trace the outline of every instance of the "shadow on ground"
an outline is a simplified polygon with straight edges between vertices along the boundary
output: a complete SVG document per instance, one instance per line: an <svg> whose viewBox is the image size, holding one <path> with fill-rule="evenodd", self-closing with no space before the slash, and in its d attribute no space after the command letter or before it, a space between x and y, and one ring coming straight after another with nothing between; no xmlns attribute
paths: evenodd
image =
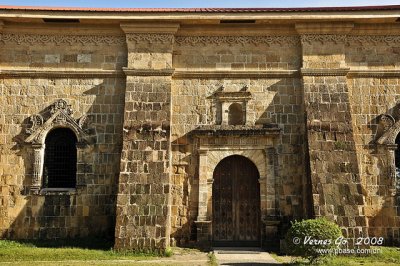
<svg viewBox="0 0 400 266"><path fill-rule="evenodd" d="M80 248L94 250L109 250L113 248L114 244L114 239L96 238L76 238L72 239L50 239L28 240L12 240L18 243L31 245L36 247L49 248L63 248L67 247L72 248Z"/></svg>

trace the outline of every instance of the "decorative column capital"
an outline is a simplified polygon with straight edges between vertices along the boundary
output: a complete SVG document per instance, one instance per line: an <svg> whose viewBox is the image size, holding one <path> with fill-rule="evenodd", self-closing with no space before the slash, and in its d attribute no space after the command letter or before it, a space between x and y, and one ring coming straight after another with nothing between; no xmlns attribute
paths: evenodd
<svg viewBox="0 0 400 266"><path fill-rule="evenodd" d="M207 150L205 149L200 149L196 152L198 152L199 156L206 156L207 154Z"/></svg>
<svg viewBox="0 0 400 266"><path fill-rule="evenodd" d="M39 143L32 143L31 146L34 150L39 150L44 148L45 146L45 144Z"/></svg>

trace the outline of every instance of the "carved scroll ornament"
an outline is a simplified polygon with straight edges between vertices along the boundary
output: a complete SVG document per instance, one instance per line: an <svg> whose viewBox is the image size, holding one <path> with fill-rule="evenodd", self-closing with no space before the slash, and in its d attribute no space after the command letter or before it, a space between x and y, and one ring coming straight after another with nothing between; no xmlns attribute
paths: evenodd
<svg viewBox="0 0 400 266"><path fill-rule="evenodd" d="M36 114L30 117L30 126L26 129L26 133L30 135L25 139L25 143L38 144L44 144L47 133L52 129L58 127L65 127L71 129L76 135L79 143L89 143L89 136L86 131L88 130L83 127L87 126L87 116L83 116L77 120L72 117L73 111L70 105L63 99L60 99L53 103L43 115L39 114Z"/></svg>

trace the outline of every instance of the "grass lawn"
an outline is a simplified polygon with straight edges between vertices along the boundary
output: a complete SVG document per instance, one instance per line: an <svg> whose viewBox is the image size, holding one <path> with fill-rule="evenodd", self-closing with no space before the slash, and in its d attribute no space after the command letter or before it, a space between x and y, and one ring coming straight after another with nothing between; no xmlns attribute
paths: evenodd
<svg viewBox="0 0 400 266"><path fill-rule="evenodd" d="M354 266L358 265L369 266L389 266L400 265L400 248L390 247L379 247L382 252L377 254L373 254L364 256L332 256L316 264L322 265L333 266ZM285 265L309 265L306 261L299 259L286 256L280 256L273 254L274 258Z"/></svg>
<svg viewBox="0 0 400 266"><path fill-rule="evenodd" d="M53 241L23 241L25 242L18 241L0 240L0 263L5 262L39 261L77 261L100 260L140 260L153 259L157 258L157 254L149 254L126 252L118 252L111 249L112 246L106 241L98 239L94 239L90 240Z"/></svg>

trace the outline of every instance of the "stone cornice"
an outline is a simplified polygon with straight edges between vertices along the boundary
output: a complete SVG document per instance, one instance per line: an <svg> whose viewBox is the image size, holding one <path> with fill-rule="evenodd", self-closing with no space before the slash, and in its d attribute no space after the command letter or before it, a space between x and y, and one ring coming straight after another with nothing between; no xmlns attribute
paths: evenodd
<svg viewBox="0 0 400 266"><path fill-rule="evenodd" d="M301 71L301 75L304 76L346 76L350 69L348 68L329 69L325 69L307 68L302 68Z"/></svg>
<svg viewBox="0 0 400 266"><path fill-rule="evenodd" d="M361 77L400 77L400 69L386 70L387 69L363 70L351 69L347 68L337 69L301 69L301 72L295 70L280 70L258 71L203 71L183 70L165 69L161 70L143 69L135 69L123 68L123 70L75 70L33 69L0 69L0 78L28 77L49 78L73 78L77 77L90 78L122 78L126 75L137 76L168 76L172 75L175 78L284 78L299 77L301 73L302 76L334 76Z"/></svg>
<svg viewBox="0 0 400 266"><path fill-rule="evenodd" d="M238 45L236 44L245 45L251 44L256 45L268 45L266 46L275 45L298 45L300 44L298 36L176 36L175 41L177 45L190 45L192 46L200 44L203 45L211 45L209 44L218 45L226 44L231 45Z"/></svg>
<svg viewBox="0 0 400 266"><path fill-rule="evenodd" d="M400 24L398 23L384 23L380 24L374 23L372 24L356 24L351 32L351 35L400 35Z"/></svg>
<svg viewBox="0 0 400 266"><path fill-rule="evenodd" d="M313 22L309 22L303 23L305 22L301 23L296 23L295 27L298 33L302 35L307 34L307 35L311 34L312 35L327 34L340 35L347 34L353 29L354 25L354 23L350 22L316 22L318 23Z"/></svg>
<svg viewBox="0 0 400 266"><path fill-rule="evenodd" d="M62 70L40 69L0 69L0 77L3 78L27 77L36 78L75 78L79 77L88 78L112 78L125 77L123 71L119 70Z"/></svg>
<svg viewBox="0 0 400 266"><path fill-rule="evenodd" d="M50 34L28 34L6 33L0 33L0 42L4 43L31 44L29 45L42 44L46 45L51 44L62 45L60 44L74 45L78 44L83 45L122 45L126 43L124 36L116 35L72 35Z"/></svg>
<svg viewBox="0 0 400 266"><path fill-rule="evenodd" d="M216 28L216 25L208 24L185 24L180 27L177 35L182 36L227 36L227 32L230 36L294 36L298 35L295 29L292 25L284 24L252 24L250 28L249 25L231 24L219 24Z"/></svg>
<svg viewBox="0 0 400 266"><path fill-rule="evenodd" d="M128 76L170 76L174 73L174 69L161 69L157 70L153 69L135 69L123 68L124 73Z"/></svg>
<svg viewBox="0 0 400 266"><path fill-rule="evenodd" d="M177 23L166 22L162 23L154 23L148 22L146 23L121 23L120 26L125 33L134 34L155 34L157 33L172 34L172 35L176 33L180 25Z"/></svg>
<svg viewBox="0 0 400 266"><path fill-rule="evenodd" d="M375 77L379 78L384 77L400 77L400 69L392 70L381 70L377 69L379 70L350 70L347 75L349 77L370 77L374 78Z"/></svg>
<svg viewBox="0 0 400 266"><path fill-rule="evenodd" d="M300 76L297 70L278 70L256 71L235 71L229 70L225 71L213 70L209 71L197 70L199 71L193 70L175 70L173 77L176 78L287 78Z"/></svg>

